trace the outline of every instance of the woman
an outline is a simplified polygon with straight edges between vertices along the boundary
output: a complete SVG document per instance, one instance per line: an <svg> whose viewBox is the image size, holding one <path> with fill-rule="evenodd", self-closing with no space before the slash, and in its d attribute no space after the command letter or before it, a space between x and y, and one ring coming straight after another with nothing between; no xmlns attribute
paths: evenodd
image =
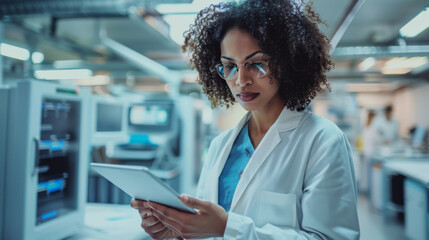
<svg viewBox="0 0 429 240"><path fill-rule="evenodd" d="M212 141L200 178L196 198L183 195L179 198L188 206L198 210L198 214L184 213L153 202L133 200L131 205L139 210L142 218L142 228L154 239L177 238L199 238L220 237L226 239L359 239L359 229L356 205L357 194L350 147L345 135L332 123L305 109L323 85L329 88L325 74L333 66L328 53L329 47L328 39L318 30L317 25L320 21L310 7L299 4L294 1L282 0L261 1L250 0L239 3L221 3L202 10L186 35L184 49L192 52L191 62L199 73L199 82L214 107L221 105L229 106L236 101L249 112L234 128L221 134Z"/></svg>

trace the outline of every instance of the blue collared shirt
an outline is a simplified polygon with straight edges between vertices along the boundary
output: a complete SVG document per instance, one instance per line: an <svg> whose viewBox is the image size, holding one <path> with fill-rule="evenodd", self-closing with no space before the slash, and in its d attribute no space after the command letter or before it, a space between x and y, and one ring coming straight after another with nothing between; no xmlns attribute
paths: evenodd
<svg viewBox="0 0 429 240"><path fill-rule="evenodd" d="M218 201L220 206L222 206L228 213L231 206L232 199L236 188L240 179L241 175L254 151L248 132L248 123L246 123L235 140L228 158L221 174L219 178L218 197L219 195Z"/></svg>

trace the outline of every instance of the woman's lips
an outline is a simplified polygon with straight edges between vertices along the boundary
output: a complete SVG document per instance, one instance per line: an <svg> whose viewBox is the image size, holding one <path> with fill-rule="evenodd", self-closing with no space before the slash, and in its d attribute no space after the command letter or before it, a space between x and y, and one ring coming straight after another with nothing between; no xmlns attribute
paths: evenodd
<svg viewBox="0 0 429 240"><path fill-rule="evenodd" d="M239 93L241 94L237 94L237 95L241 101L246 102L252 101L254 99L260 94L258 93Z"/></svg>

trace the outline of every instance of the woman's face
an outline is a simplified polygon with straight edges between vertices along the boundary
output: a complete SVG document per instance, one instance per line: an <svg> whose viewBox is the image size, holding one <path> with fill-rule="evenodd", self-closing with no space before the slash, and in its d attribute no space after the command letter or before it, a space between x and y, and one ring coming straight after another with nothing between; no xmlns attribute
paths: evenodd
<svg viewBox="0 0 429 240"><path fill-rule="evenodd" d="M272 79L271 84L268 75L260 74L259 76L256 74L251 75L244 65L250 66L250 64L259 64L259 66L265 66L267 70L269 68L262 64L268 58L263 53L256 40L251 34L246 31L237 28L233 28L227 32L221 43L221 62L225 69L231 69L236 66L238 66L238 71L235 76L229 80L225 80L235 98L240 104L244 108L249 111L259 111L268 110L274 107L273 104L278 104L283 105L278 93L279 88L279 84L276 79Z"/></svg>

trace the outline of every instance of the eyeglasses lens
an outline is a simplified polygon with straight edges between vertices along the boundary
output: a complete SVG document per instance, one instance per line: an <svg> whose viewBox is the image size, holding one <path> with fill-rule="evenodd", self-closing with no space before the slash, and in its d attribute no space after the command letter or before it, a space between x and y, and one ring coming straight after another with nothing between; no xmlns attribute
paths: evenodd
<svg viewBox="0 0 429 240"><path fill-rule="evenodd" d="M268 71L268 64L264 62L249 62L245 64L245 67L249 74L256 78L261 78L267 75ZM219 74L223 79L228 80L232 80L236 78L237 76L238 69L237 65L233 64L225 65L225 66L220 63L216 65L216 69Z"/></svg>

